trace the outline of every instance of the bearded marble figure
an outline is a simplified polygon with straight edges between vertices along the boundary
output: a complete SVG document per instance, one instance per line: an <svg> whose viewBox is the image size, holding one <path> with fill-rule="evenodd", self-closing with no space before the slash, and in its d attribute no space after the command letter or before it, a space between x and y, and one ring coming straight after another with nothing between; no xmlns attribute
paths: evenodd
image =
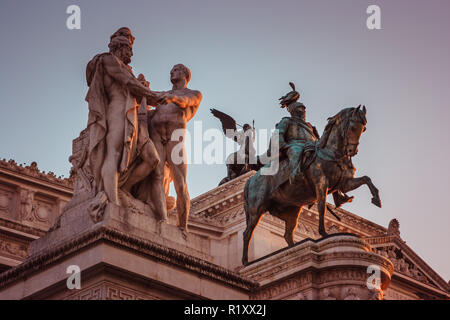
<svg viewBox="0 0 450 320"><path fill-rule="evenodd" d="M95 197L90 207L91 216L96 220L108 201L121 207L119 192L120 188L129 193L134 185L149 175L159 162L158 154L152 142L149 138L146 126L147 103L155 105L158 98L156 94L150 91L148 83L143 75L135 77L129 64L133 54L132 47L135 39L128 28L121 28L110 37L109 52L96 55L87 65L86 76L89 89L86 97L89 107L87 160L92 178L91 190ZM142 119L139 122L138 109ZM139 107L137 100L141 102Z"/></svg>

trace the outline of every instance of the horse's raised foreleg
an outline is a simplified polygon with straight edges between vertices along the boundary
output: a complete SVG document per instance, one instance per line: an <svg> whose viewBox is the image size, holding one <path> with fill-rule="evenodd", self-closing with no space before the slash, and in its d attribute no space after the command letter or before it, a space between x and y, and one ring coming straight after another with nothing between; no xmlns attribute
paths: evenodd
<svg viewBox="0 0 450 320"><path fill-rule="evenodd" d="M358 188L362 185L367 185L372 195L372 199L371 200L373 204L381 208L381 201L379 195L379 191L372 182L370 178L367 176L362 176L364 177L354 178L348 179L345 183L341 189L345 193Z"/></svg>

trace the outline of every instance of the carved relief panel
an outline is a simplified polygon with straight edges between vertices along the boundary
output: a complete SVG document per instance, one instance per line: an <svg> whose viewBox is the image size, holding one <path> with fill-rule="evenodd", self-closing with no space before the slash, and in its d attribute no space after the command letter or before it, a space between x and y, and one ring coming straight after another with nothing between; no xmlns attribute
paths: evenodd
<svg viewBox="0 0 450 320"><path fill-rule="evenodd" d="M56 200L48 197L42 194L36 193L34 196L32 215L33 221L47 225L53 224L56 214L57 208L56 204Z"/></svg>
<svg viewBox="0 0 450 320"><path fill-rule="evenodd" d="M11 186L3 184L0 184L0 216L7 217L5 218L17 219L15 210L16 204L16 199L17 195L16 194L17 192L15 188Z"/></svg>
<svg viewBox="0 0 450 320"><path fill-rule="evenodd" d="M33 217L32 216L34 208L34 192L29 190L23 189L21 190L20 191L20 219L23 220L29 221L33 221Z"/></svg>
<svg viewBox="0 0 450 320"><path fill-rule="evenodd" d="M26 242L22 242L18 240L4 235L0 235L0 256L4 256L18 260L22 260L26 258L28 246Z"/></svg>
<svg viewBox="0 0 450 320"><path fill-rule="evenodd" d="M54 221L59 212L61 204L57 203L57 199L48 195L28 189L22 188L20 191L20 203L19 210L20 220L24 222L28 222L39 225L47 227L53 224Z"/></svg>

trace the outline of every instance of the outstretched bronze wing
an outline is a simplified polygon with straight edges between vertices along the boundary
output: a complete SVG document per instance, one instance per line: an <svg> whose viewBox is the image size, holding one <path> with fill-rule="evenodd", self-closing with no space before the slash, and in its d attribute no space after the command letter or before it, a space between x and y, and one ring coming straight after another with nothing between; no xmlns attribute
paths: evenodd
<svg viewBox="0 0 450 320"><path fill-rule="evenodd" d="M236 121L230 116L218 110L213 108L214 109L210 109L211 113L217 118L221 121L224 134L226 134L226 130L232 130L236 131Z"/></svg>

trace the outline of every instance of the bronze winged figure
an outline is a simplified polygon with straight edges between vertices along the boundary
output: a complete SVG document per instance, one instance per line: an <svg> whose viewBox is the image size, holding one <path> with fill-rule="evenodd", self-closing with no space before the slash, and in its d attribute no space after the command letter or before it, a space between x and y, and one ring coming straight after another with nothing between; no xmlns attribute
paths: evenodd
<svg viewBox="0 0 450 320"><path fill-rule="evenodd" d="M239 150L229 155L226 160L227 172L227 176L220 181L219 185L220 185L252 170L256 164L256 152L254 147L255 135L255 131L253 127L247 123L242 126L242 130L237 130L237 125L241 126L229 115L214 108L210 110L213 115L221 121L223 131L226 137L234 140L240 146Z"/></svg>

